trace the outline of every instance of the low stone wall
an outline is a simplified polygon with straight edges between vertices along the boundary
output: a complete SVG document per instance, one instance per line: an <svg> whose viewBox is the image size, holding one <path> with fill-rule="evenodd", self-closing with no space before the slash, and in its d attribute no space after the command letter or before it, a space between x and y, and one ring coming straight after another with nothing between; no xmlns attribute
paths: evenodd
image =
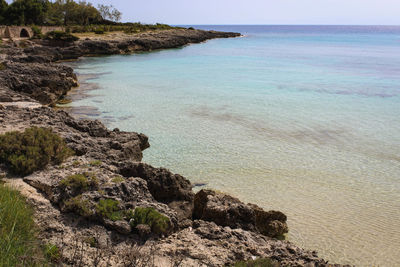
<svg viewBox="0 0 400 267"><path fill-rule="evenodd" d="M52 26L43 26L41 27L40 27L42 34L45 34L52 31L65 31L65 28L64 27Z"/></svg>
<svg viewBox="0 0 400 267"><path fill-rule="evenodd" d="M34 34L31 27L29 26L0 26L0 38L9 38L13 39L18 38L31 38ZM38 28L42 29L41 30L43 34L45 34L52 31L64 31L65 29L64 27L50 26L43 26Z"/></svg>

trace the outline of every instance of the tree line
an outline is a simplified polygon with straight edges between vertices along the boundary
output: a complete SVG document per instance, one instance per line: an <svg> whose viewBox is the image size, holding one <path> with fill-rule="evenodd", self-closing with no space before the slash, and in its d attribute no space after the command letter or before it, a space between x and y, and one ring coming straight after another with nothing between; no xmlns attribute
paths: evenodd
<svg viewBox="0 0 400 267"><path fill-rule="evenodd" d="M80 25L84 25L106 23L110 23L120 21L122 13L111 5L98 5L96 9L90 2L85 1L63 0L57 0L53 1L45 0L15 0L9 5L5 0L0 0L0 25L42 25L57 26Z"/></svg>

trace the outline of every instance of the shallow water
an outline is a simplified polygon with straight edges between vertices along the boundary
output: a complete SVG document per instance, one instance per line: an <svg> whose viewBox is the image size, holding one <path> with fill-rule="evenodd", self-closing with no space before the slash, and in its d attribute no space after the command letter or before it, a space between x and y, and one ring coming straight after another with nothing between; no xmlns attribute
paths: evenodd
<svg viewBox="0 0 400 267"><path fill-rule="evenodd" d="M125 56L86 58L74 64L83 86L71 94L73 112L102 120L109 126L126 130L142 132L149 136L151 147L144 152L144 161L156 166L165 166L197 183L204 183L209 187L232 194L247 202L253 202L267 209L281 210L288 215L289 232L288 239L303 247L319 251L319 255L333 262L354 264L362 266L400 266L398 254L400 241L400 27L254 26L202 26L211 29L237 31L246 35L242 38L214 40L182 48Z"/></svg>

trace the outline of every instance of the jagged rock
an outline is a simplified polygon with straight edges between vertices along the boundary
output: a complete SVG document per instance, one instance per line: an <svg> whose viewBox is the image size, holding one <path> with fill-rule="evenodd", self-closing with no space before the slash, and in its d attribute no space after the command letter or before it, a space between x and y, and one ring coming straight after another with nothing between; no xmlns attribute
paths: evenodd
<svg viewBox="0 0 400 267"><path fill-rule="evenodd" d="M23 129L31 126L46 127L51 127L53 131L61 135L66 141L69 147L73 149L79 156L84 155L103 162L110 163L128 160L139 161L142 159L142 151L149 147L148 137L143 134L119 131L110 131L99 121L76 120L67 113L63 111L56 111L50 108L44 107L32 109L33 108L21 108L13 106L8 106L3 111L4 121L9 123L15 128Z"/></svg>
<svg viewBox="0 0 400 267"><path fill-rule="evenodd" d="M120 220L116 221L108 220L110 219L105 219L104 221L104 225L107 227L117 231L118 233L123 234L130 234L132 229L131 228L130 224L128 222Z"/></svg>
<svg viewBox="0 0 400 267"><path fill-rule="evenodd" d="M147 164L138 162L122 162L120 166L119 170L122 175L126 177L139 177L147 181L148 186L151 193L155 199L161 202L166 203L170 203L174 201L187 201L192 202L194 195L191 184L187 179L180 175L171 173L169 170L162 168L155 168Z"/></svg>
<svg viewBox="0 0 400 267"><path fill-rule="evenodd" d="M283 213L276 211L270 211L266 212L259 207L253 204L245 204L238 199L224 194L215 192L211 190L201 190L195 195L194 204L193 218L198 219L215 222L217 224L223 226L228 226L232 228L239 228L255 232L258 232L271 237L279 237L288 232L286 221L287 219Z"/></svg>
<svg viewBox="0 0 400 267"><path fill-rule="evenodd" d="M43 104L51 104L56 102L58 98L67 93L72 87L77 86L77 79L72 68L62 65L33 63L29 64L19 63L10 61L2 64L5 64L5 69L0 72L0 86L4 86L12 90L26 94Z"/></svg>

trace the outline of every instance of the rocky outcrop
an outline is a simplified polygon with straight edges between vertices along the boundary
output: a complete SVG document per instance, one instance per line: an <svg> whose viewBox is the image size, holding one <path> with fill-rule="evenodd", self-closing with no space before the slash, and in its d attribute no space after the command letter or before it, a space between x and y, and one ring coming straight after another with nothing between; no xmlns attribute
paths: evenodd
<svg viewBox="0 0 400 267"><path fill-rule="evenodd" d="M191 43L198 43L209 39L234 37L241 36L237 33L230 33L210 31L179 29L168 30L132 35L126 35L112 40L96 39L81 40L76 42L69 43L59 47L48 46L46 41L25 41L23 46L29 46L25 48L19 48L12 45L4 48L5 61L3 63L4 69L0 71L0 85L15 91L23 93L29 96L43 104L55 104L59 98L66 94L71 88L77 86L77 82L76 77L71 68L58 64L52 64L52 62L63 60L77 59L82 56L123 54L144 51L149 51L157 49L174 48L182 46Z"/></svg>
<svg viewBox="0 0 400 267"><path fill-rule="evenodd" d="M0 73L0 86L28 95L43 104L51 104L56 102L59 98L67 93L72 87L77 86L77 79L72 68L62 65L33 63L29 64L19 63L11 61L3 62L4 69Z"/></svg>
<svg viewBox="0 0 400 267"><path fill-rule="evenodd" d="M284 214L278 211L265 211L259 207L253 204L245 204L238 199L225 194L215 192L211 190L201 190L195 195L194 202L194 206L193 219L200 219L215 222L217 225L228 226L235 229L238 228L254 232L257 232L270 237L281 237L289 231L286 222L287 218Z"/></svg>
<svg viewBox="0 0 400 267"><path fill-rule="evenodd" d="M135 177L139 177L147 181L148 186L150 191L156 200L165 203L170 203L174 201L186 201L193 202L194 193L192 191L192 186L190 182L185 178L177 174L172 173L166 169L162 168L156 168L144 163L126 162L121 164L120 165L120 172L123 176L128 177L132 176Z"/></svg>
<svg viewBox="0 0 400 267"><path fill-rule="evenodd" d="M142 157L142 151L149 147L148 137L143 134L128 132L124 132L117 129L110 131L100 121L76 120L69 115L64 111L56 111L47 107L33 108L22 108L15 106L6 106L2 111L0 117L5 123L0 126L0 132L8 131L6 129L13 129L22 130L30 126L45 127L50 127L65 139L69 147L73 149L76 155L89 157L107 163L117 162L129 160L134 161L141 161Z"/></svg>

